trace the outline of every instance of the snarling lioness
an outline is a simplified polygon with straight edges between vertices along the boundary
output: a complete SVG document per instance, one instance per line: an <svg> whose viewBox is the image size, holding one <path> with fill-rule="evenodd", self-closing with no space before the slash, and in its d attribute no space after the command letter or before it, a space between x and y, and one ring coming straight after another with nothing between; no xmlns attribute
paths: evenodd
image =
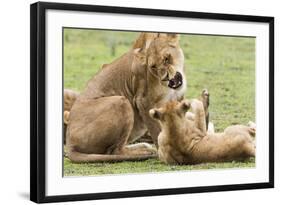
<svg viewBox="0 0 281 205"><path fill-rule="evenodd" d="M185 91L186 84L184 72L184 57L183 52L179 45L179 36L176 34L152 33L141 33L133 46L133 48L112 63L105 66L89 81L85 90L79 96L75 102L70 112L66 136L66 145L69 159L75 162L95 162L133 160L141 160L156 156L156 149L146 143L142 143L129 145L148 131L157 147L157 138L160 131L159 123L150 118L149 111L151 108L158 107L170 100L177 100L182 99Z"/></svg>

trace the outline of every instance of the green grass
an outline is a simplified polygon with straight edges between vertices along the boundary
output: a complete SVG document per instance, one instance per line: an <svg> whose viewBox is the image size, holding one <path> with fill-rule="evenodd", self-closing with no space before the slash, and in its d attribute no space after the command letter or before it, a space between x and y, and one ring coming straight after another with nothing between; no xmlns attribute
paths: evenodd
<svg viewBox="0 0 281 205"><path fill-rule="evenodd" d="M207 88L211 94L210 117L211 121L215 124L216 131L221 131L226 127L233 124L245 124L250 120L255 121L255 38L228 37L218 36L194 35L181 35L180 43L185 55L185 68L188 85L186 95L187 98L193 98L199 95L203 88ZM134 41L138 33L71 29L64 29L64 87L80 91L82 91L88 81L101 67L104 63L109 63L127 51ZM108 174L131 173L205 169L232 168L252 167L256 165L254 159L244 162L216 163L208 163L192 166L172 166L166 165L155 159L139 162L77 164L71 163L66 157L64 160L64 172L65 176Z"/></svg>
<svg viewBox="0 0 281 205"><path fill-rule="evenodd" d="M166 171L164 172L178 171L191 170L214 169L237 168L241 168L250 167L254 166L255 162L254 158L244 162L239 162L217 163L207 163L195 165L166 165L158 160L156 159L151 159L141 162L129 162L107 163L96 163L78 164L74 164L68 159L64 159L64 176L77 176L79 175L84 176L90 175L113 174L128 173L161 172Z"/></svg>

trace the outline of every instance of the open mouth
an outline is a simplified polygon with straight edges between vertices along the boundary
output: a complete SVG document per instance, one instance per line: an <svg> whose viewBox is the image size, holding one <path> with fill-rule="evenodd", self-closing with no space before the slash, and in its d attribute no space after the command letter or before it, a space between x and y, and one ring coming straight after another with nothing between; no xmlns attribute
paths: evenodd
<svg viewBox="0 0 281 205"><path fill-rule="evenodd" d="M170 79L168 84L168 88L169 87L173 89L176 89L180 87L183 83L183 78L180 72L176 72L175 76L173 77L175 78Z"/></svg>

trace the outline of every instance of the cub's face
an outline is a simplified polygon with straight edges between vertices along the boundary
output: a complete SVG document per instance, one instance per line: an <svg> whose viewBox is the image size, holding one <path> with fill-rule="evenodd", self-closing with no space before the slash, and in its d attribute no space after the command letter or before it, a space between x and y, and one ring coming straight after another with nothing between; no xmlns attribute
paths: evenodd
<svg viewBox="0 0 281 205"><path fill-rule="evenodd" d="M178 35L174 34L167 34L159 37L152 41L150 45L147 50L147 65L149 70L153 75L159 79L162 85L169 87L173 89L180 89L183 84L184 78L184 72L183 74L184 66L184 57L183 52L179 45L178 39Z"/></svg>
<svg viewBox="0 0 281 205"><path fill-rule="evenodd" d="M171 101L167 103L162 107L156 109L156 108L150 110L149 113L152 118L156 120L159 120L161 125L167 125L171 126L178 123L179 122L184 122L185 117L185 113L189 110L191 105L189 101L188 100L184 100L181 102L175 101Z"/></svg>

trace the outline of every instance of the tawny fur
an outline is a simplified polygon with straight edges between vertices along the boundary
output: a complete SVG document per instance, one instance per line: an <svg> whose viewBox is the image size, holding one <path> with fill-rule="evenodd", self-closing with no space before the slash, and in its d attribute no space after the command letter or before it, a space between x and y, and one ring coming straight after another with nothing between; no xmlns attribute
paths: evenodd
<svg viewBox="0 0 281 205"><path fill-rule="evenodd" d="M142 136L148 131L156 145L160 129L159 123L149 117L149 110L154 107L158 107L170 100L177 100L182 98L185 93L185 78L181 87L177 89L172 89L168 87L168 82L163 80L168 76L170 80L174 77L176 72L181 73L184 79L184 57L176 34L145 33L140 35L133 46L133 48L110 64L106 64L88 83L85 90L78 97L73 106L69 115L66 144L69 159L75 162L90 162L111 161L136 160L145 159L156 156L156 150L149 145L144 143L133 145L127 145ZM166 56L169 56L169 61L165 60Z"/></svg>
<svg viewBox="0 0 281 205"><path fill-rule="evenodd" d="M66 133L67 125L69 121L69 114L72 107L79 94L78 92L68 89L64 89L64 114L63 112L64 116L63 115L64 123L64 142L65 144Z"/></svg>
<svg viewBox="0 0 281 205"><path fill-rule="evenodd" d="M64 111L70 111L70 110L78 96L79 96L79 93L73 90L68 89L64 89Z"/></svg>
<svg viewBox="0 0 281 205"><path fill-rule="evenodd" d="M178 102L170 102L158 109L154 109L150 110L151 117L160 121L162 131L159 135L158 140L159 148L158 152L160 160L168 164L194 164L206 162L222 162L236 160L243 160L255 156L255 145L251 135L255 135L255 130L254 128L242 125L236 125L226 128L223 133L219 133L211 134L200 131L200 126L194 124L196 121L205 123L205 117L201 113L205 111L202 102L198 101L196 102L197 106L195 113L195 120L189 120L185 115L186 111L192 106L192 102L185 100L180 103Z"/></svg>
<svg viewBox="0 0 281 205"><path fill-rule="evenodd" d="M199 95L198 99L194 99L190 100L190 111L186 112L185 117L190 120L191 120L194 126L200 130L203 134L207 134L207 132L213 132L213 130L209 130L208 128L209 122L209 113L208 109L209 107L209 103L210 97L209 92L207 89L203 89L200 96ZM203 109L202 107L203 104ZM201 120L204 119L206 120ZM196 116L197 114L197 118Z"/></svg>

